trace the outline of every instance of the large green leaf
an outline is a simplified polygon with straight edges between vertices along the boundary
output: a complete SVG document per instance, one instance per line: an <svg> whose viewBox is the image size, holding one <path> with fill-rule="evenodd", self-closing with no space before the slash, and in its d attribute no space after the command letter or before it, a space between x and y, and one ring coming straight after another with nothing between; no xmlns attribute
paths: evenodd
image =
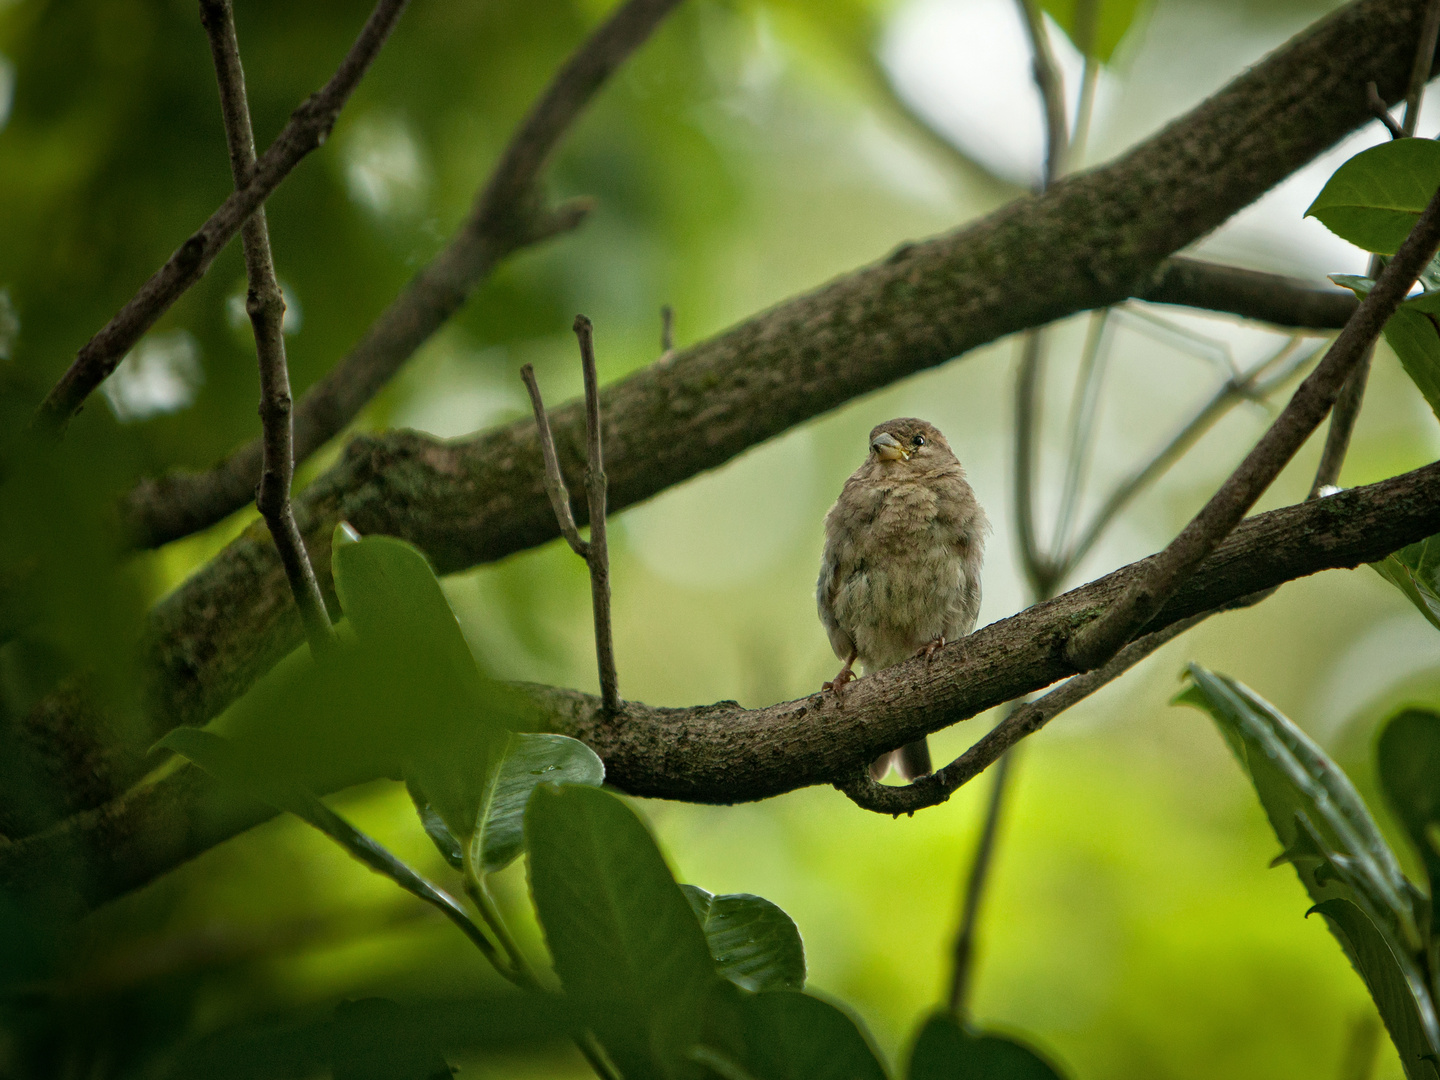
<svg viewBox="0 0 1440 1080"><path fill-rule="evenodd" d="M1440 630L1440 538L1432 537L1410 545L1371 565L1380 574L1395 585L1436 628Z"/></svg>
<svg viewBox="0 0 1440 1080"><path fill-rule="evenodd" d="M909 1080L1061 1080L1064 1074L1034 1050L1015 1040L969 1029L947 1013L936 1013L927 1020L919 1034L912 1053L908 1075Z"/></svg>
<svg viewBox="0 0 1440 1080"><path fill-rule="evenodd" d="M1041 0L1041 6L1057 23L1081 52L1106 64L1123 38L1133 25L1139 12L1145 5L1145 0Z"/></svg>
<svg viewBox="0 0 1440 1080"><path fill-rule="evenodd" d="M702 1039L708 1000L721 983L695 915L644 823L620 797L589 786L541 784L533 790L524 818L532 895L556 969L566 993L627 1080L647 1080L688 1074L694 1070L687 1053Z"/></svg>
<svg viewBox="0 0 1440 1080"><path fill-rule="evenodd" d="M605 776L604 763L584 742L563 735L522 733L511 735L498 767L485 787L470 845L470 869L479 877L503 869L524 850L523 822L526 806L531 794L540 783L600 786Z"/></svg>
<svg viewBox="0 0 1440 1080"><path fill-rule="evenodd" d="M1440 716L1428 709L1408 708L1399 712L1386 723L1377 741L1377 766L1381 785L1390 804L1424 862L1434 898L1440 886L1440 853L1436 847L1435 829L1440 826Z"/></svg>
<svg viewBox="0 0 1440 1080"><path fill-rule="evenodd" d="M1425 901L1402 875L1395 858L1349 779L1292 721L1240 683L1192 664L1187 669L1193 684L1176 699L1209 712L1249 776L1284 850L1276 862L1289 861L1317 905L1338 899L1357 907L1374 927L1398 965L1394 975L1413 991L1413 1004L1430 1053L1440 1048L1440 1029L1430 994L1417 974L1424 949L1416 908ZM1358 971L1366 960L1356 953L1349 936L1336 935ZM1403 1018L1385 1017L1392 1031L1404 1030Z"/></svg>
<svg viewBox="0 0 1440 1080"><path fill-rule="evenodd" d="M1338 167L1306 212L1342 238L1366 250L1383 255L1393 255L1409 233L1440 184L1440 145L1430 139L1397 139L1362 151Z"/></svg>
<svg viewBox="0 0 1440 1080"><path fill-rule="evenodd" d="M450 1067L432 1043L413 1038L395 1039L392 1033L402 1012L398 1003L382 998L368 998L340 1003L335 1010L332 1035L332 1080L452 1080Z"/></svg>
<svg viewBox="0 0 1440 1080"><path fill-rule="evenodd" d="M683 890L704 931L711 955L719 973L747 990L798 990L804 987L806 971L803 943L797 926L781 908L767 900L750 894L726 894L717 896L692 885L682 885Z"/></svg>
<svg viewBox="0 0 1440 1080"><path fill-rule="evenodd" d="M1366 985L1395 1046L1408 1080L1436 1080L1435 1056L1427 1044L1424 1021L1418 1003L1428 1002L1430 998L1418 966L1407 955L1395 953L1386 942L1385 937L1359 907L1347 900L1335 898L1316 905L1313 910L1322 914L1335 935L1347 946L1346 950Z"/></svg>
<svg viewBox="0 0 1440 1080"><path fill-rule="evenodd" d="M709 1043L694 1048L690 1057L724 1080L886 1080L886 1073L869 1041L855 1019L831 1003L797 991L784 990L752 994L739 991L739 999L733 1003L739 1044L721 1049Z"/></svg>

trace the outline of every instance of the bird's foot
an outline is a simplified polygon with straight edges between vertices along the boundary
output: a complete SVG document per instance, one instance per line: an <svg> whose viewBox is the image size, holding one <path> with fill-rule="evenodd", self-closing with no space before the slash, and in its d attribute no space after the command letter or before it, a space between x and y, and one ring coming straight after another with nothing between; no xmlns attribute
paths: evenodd
<svg viewBox="0 0 1440 1080"><path fill-rule="evenodd" d="M944 635L940 635L920 648L914 656L925 659L928 664L936 653L947 644L946 639Z"/></svg>
<svg viewBox="0 0 1440 1080"><path fill-rule="evenodd" d="M833 691L838 699L843 698L843 687L855 678L852 667L847 663L833 680L825 682L822 686L822 691Z"/></svg>

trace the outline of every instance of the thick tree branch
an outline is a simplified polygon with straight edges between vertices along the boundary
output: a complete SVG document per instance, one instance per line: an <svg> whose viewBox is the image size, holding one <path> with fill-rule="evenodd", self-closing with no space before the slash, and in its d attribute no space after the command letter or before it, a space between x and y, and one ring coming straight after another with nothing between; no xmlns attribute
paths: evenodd
<svg viewBox="0 0 1440 1080"><path fill-rule="evenodd" d="M357 39L332 78L297 108L288 123L257 163L246 185L232 194L79 352L74 362L42 402L37 414L38 425L61 430L90 394L112 372L126 353L169 307L202 276L214 258L304 156L325 142L348 98L373 61L405 7L407 0L379 0Z"/></svg>
<svg viewBox="0 0 1440 1080"><path fill-rule="evenodd" d="M293 468L290 386L283 333L285 301L274 270L265 209L261 205L242 226L242 243L248 283L246 308L251 321L256 344L261 390L259 413L262 421L264 454L256 502L272 536L313 651L318 655L328 649L334 639L324 601L295 518L290 499ZM216 70L231 169L237 191L246 187L256 167L254 138L231 0L201 0L201 14Z"/></svg>
<svg viewBox="0 0 1440 1080"><path fill-rule="evenodd" d="M1206 555L1235 527L1328 413L1353 369L1366 357L1381 330L1440 247L1440 194L1438 190L1401 246L1317 368L1302 383L1285 409L1207 504L1157 558L1149 574L1135 580L1112 609L1077 633L1066 650L1081 671L1106 663L1162 605Z"/></svg>
<svg viewBox="0 0 1440 1080"><path fill-rule="evenodd" d="M902 248L887 259L772 309L605 389L606 466L612 510L636 503L828 409L1017 330L1116 302L1147 287L1166 255L1196 239L1369 117L1360 89L1372 78L1391 101L1403 94L1421 14L1410 0L1358 0L1287 44L1195 110L1109 166L1062 180L1042 198L1019 201L956 232ZM419 545L445 574L531 547L559 535L542 480L532 464L540 457L535 425L527 420L457 444L403 432L354 440L341 462L297 497L296 514L327 595L330 536L338 520L349 519L363 532L396 535ZM201 723L214 716L301 639L274 549L262 528L251 528L153 610L149 631L146 711L155 737L180 723ZM574 402L551 413L562 468L573 485L583 481L584 417ZM130 781L144 773L143 759L129 762Z"/></svg>
<svg viewBox="0 0 1440 1080"><path fill-rule="evenodd" d="M562 137L613 72L649 37L680 0L628 0L578 48L562 67L515 132L467 218L445 248L429 262L379 316L351 352L301 397L294 418L296 460L303 461L341 431L408 360L463 304L500 261L517 250L576 228L589 212L589 200L574 200L548 210L538 187L541 170ZM246 504L260 474L264 446L254 439L210 471L178 473L142 482L127 497L122 511L137 546L154 547L213 524Z"/></svg>
<svg viewBox="0 0 1440 1080"><path fill-rule="evenodd" d="M727 804L764 798L808 785L835 783L881 753L1077 673L1063 649L1072 629L1107 608L1135 578L1148 572L1153 557L994 624L940 650L930 662L915 660L859 680L848 689L842 704L826 694L749 711L732 702L682 709L656 708L628 701L617 725L594 696L536 685L526 688L553 730L584 739L604 758L608 782L635 795ZM146 882L270 815L261 805L222 793L194 768L183 768L165 778L135 788L110 804L76 815L40 834L0 846L0 886L70 910L90 908ZM1318 570L1370 563L1411 542L1440 531L1440 463L1389 480L1256 516L1233 531L1144 630L1148 634Z"/></svg>

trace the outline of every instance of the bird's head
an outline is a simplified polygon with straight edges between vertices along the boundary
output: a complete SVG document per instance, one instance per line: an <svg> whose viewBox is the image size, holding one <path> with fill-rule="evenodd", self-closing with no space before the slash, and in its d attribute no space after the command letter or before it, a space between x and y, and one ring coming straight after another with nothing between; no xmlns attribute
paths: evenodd
<svg viewBox="0 0 1440 1080"><path fill-rule="evenodd" d="M870 446L872 459L881 464L911 470L923 470L929 467L956 462L955 458L943 435L931 423L915 418L899 418L877 425L870 433Z"/></svg>

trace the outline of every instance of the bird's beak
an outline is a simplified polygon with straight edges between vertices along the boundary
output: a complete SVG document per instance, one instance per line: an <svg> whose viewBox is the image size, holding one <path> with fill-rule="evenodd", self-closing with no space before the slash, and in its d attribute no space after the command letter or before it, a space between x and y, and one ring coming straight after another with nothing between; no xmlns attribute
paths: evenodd
<svg viewBox="0 0 1440 1080"><path fill-rule="evenodd" d="M872 440L872 449L881 460L908 460L910 455L907 449L888 433L882 432Z"/></svg>

